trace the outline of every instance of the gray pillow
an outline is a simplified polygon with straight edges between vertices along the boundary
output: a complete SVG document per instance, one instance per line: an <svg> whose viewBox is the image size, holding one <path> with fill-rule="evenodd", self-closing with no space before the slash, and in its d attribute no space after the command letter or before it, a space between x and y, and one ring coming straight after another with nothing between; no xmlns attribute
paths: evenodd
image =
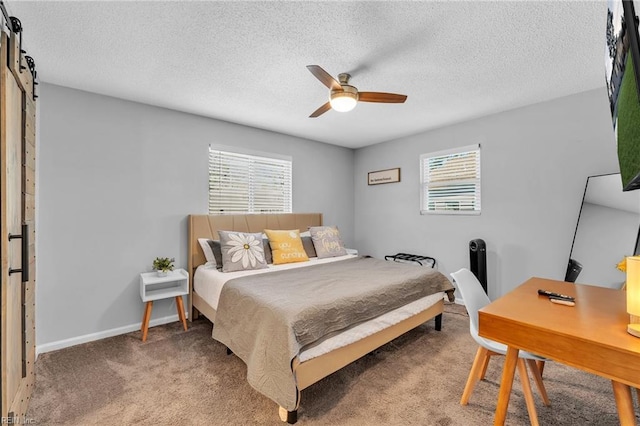
<svg viewBox="0 0 640 426"><path fill-rule="evenodd" d="M302 236L301 238L304 250L309 258L313 257L317 257L317 254L311 237L309 236Z"/></svg>
<svg viewBox="0 0 640 426"><path fill-rule="evenodd" d="M310 227L309 229L315 250L318 258L326 258L346 255L347 252L341 239L339 231L336 226L320 226L318 227Z"/></svg>
<svg viewBox="0 0 640 426"><path fill-rule="evenodd" d="M215 259L216 267L218 269L222 269L223 265L222 253L221 248L221 244L219 240L207 240L207 242L211 248L213 254Z"/></svg>
<svg viewBox="0 0 640 426"><path fill-rule="evenodd" d="M267 268L262 237L262 233L248 233L228 231L218 231L220 238L222 257L222 271L225 272L260 269Z"/></svg>
<svg viewBox="0 0 640 426"><path fill-rule="evenodd" d="M265 259L267 264L272 264L273 262L272 251L270 246L269 241L267 238L263 238L263 247L265 255Z"/></svg>

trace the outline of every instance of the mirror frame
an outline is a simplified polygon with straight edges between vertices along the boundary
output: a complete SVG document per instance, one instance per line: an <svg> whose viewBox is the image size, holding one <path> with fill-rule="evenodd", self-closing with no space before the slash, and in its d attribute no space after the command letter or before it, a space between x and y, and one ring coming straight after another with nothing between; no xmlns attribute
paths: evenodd
<svg viewBox="0 0 640 426"><path fill-rule="evenodd" d="M582 213L590 179L592 178L615 175L620 175L619 171L618 173L610 173L588 176L585 185L577 221L575 228L572 242L564 280L570 282L575 282L576 279L581 269L581 265L572 258L575 242ZM636 240L633 254L634 256L640 254L640 225L636 235ZM621 193L623 192L621 188Z"/></svg>

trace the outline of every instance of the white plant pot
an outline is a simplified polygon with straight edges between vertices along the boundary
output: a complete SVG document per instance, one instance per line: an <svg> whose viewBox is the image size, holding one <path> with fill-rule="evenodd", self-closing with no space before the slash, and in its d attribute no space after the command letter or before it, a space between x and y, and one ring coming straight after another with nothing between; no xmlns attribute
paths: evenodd
<svg viewBox="0 0 640 426"><path fill-rule="evenodd" d="M157 273L158 277L165 277L169 274L168 273L167 271L157 270Z"/></svg>

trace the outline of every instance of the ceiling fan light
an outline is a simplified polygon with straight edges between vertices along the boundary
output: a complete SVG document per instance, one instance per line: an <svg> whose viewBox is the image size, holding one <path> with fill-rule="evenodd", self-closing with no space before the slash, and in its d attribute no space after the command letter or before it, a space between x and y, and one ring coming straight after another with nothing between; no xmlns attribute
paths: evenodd
<svg viewBox="0 0 640 426"><path fill-rule="evenodd" d="M356 106L357 102L357 92L353 93L348 91L342 91L338 92L331 92L330 103L331 107L336 111L343 112L351 111Z"/></svg>

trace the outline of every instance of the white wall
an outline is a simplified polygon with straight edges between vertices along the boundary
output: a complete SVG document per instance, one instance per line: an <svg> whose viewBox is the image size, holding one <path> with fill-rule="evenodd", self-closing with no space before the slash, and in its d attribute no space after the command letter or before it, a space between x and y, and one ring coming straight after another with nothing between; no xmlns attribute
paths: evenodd
<svg viewBox="0 0 640 426"><path fill-rule="evenodd" d="M353 150L335 146L48 84L39 86L38 214L37 243L37 300L36 304L37 346L51 349L66 339L72 344L116 330L127 331L141 321L143 309L139 294L139 273L151 269L151 261L158 256L175 257L177 267L187 268L187 215L207 213L208 168L208 144L213 143L293 156L293 212L323 212L325 223L339 225L347 245L353 245ZM175 303L165 300L154 303L152 320L176 314Z"/></svg>
<svg viewBox="0 0 640 426"><path fill-rule="evenodd" d="M563 279L587 176L619 171L606 91L603 88L466 122L357 150L355 154L355 246L361 253L380 257L398 252L407 252L437 257L440 270L446 274L469 265L468 243L471 239L482 238L486 241L489 293L491 299L501 295L532 276ZM419 215L419 154L472 144L481 143L482 211L481 216ZM367 171L401 167L402 182L367 187Z"/></svg>

